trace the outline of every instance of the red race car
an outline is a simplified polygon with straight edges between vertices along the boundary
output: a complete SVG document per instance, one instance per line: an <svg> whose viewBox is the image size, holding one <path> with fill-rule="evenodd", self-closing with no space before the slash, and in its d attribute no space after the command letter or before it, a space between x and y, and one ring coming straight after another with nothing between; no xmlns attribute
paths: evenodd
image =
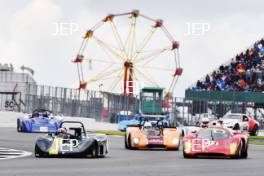
<svg viewBox="0 0 264 176"><path fill-rule="evenodd" d="M244 115L243 114L243 119L247 121L248 121L248 130L249 134L253 136L257 136L258 134L260 125L258 121L248 116Z"/></svg>
<svg viewBox="0 0 264 176"><path fill-rule="evenodd" d="M204 157L231 158L247 158L248 152L248 137L241 131L234 131L221 127L211 127L207 128L202 128L196 132L194 132L184 137L183 142L183 154L184 158Z"/></svg>

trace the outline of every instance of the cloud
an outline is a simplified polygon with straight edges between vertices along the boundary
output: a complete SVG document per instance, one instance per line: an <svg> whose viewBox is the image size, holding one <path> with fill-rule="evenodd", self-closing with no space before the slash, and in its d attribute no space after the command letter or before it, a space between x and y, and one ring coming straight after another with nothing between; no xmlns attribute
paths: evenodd
<svg viewBox="0 0 264 176"><path fill-rule="evenodd" d="M153 1L147 0L143 1L137 0L95 1L78 0L74 1L52 0L34 0L30 1L12 1L0 2L0 7L1 13L0 18L1 22L0 33L0 62L5 63L13 63L15 67L19 67L24 64L33 68L36 72L35 78L39 84L56 85L63 87L74 87L77 83L77 77L76 68L71 61L75 56L81 43L81 39L86 29L91 27L109 13L127 12L133 9L138 9L144 14L151 17L164 19L164 24L172 34L176 40L180 41L180 55L181 62L184 72L177 85L175 91L175 96L183 96L185 89L203 76L229 59L237 53L244 49L263 36L263 30L264 13L262 9L264 3L259 0L253 1L246 0L242 2L233 0L229 1L189 1ZM204 22L210 24L210 30L202 36L194 36L186 35L188 22L191 23ZM72 35L52 35L56 30L56 23L78 24L78 30L74 31Z"/></svg>

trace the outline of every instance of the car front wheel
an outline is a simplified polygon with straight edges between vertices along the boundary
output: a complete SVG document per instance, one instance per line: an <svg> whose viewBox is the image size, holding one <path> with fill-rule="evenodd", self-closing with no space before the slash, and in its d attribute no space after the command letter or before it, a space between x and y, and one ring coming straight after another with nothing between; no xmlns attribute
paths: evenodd
<svg viewBox="0 0 264 176"><path fill-rule="evenodd" d="M129 149L128 143L127 142L126 135L125 133L124 138L125 148L128 149Z"/></svg>
<svg viewBox="0 0 264 176"><path fill-rule="evenodd" d="M92 148L91 153L92 158L98 158L98 148L96 143L95 143Z"/></svg>
<svg viewBox="0 0 264 176"><path fill-rule="evenodd" d="M247 158L248 156L248 148L246 146L241 155L241 158Z"/></svg>
<svg viewBox="0 0 264 176"><path fill-rule="evenodd" d="M45 157L46 156L44 152L37 146L39 145L35 145L35 157Z"/></svg>
<svg viewBox="0 0 264 176"><path fill-rule="evenodd" d="M237 148L236 154L230 158L238 159L241 158L243 147L243 146L242 142L240 142L238 147Z"/></svg>
<svg viewBox="0 0 264 176"><path fill-rule="evenodd" d="M20 120L18 118L17 123L17 132L22 132L22 128L20 124Z"/></svg>

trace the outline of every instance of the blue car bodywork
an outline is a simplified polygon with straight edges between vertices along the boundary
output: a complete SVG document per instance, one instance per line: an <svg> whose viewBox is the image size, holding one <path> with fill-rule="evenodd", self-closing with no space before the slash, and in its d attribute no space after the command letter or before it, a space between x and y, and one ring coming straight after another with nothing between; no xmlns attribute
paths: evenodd
<svg viewBox="0 0 264 176"><path fill-rule="evenodd" d="M56 117L54 117L50 111L41 109L40 109L33 111L32 115L29 115L22 118L18 118L17 121L17 131L20 132L56 132L60 126L63 120Z"/></svg>
<svg viewBox="0 0 264 176"><path fill-rule="evenodd" d="M139 124L139 119L134 118L130 119L121 118L123 119L119 120L118 126L118 130L121 131L126 131L127 126L130 125L134 125Z"/></svg>
<svg viewBox="0 0 264 176"><path fill-rule="evenodd" d="M126 131L127 126L130 125L139 125L142 121L143 118L144 120L145 121L150 121L151 123L155 121L155 122L158 120L154 118L154 119L150 117L144 117L144 115L136 114L131 116L125 115L118 115L118 119L119 121L118 126L118 130L121 131ZM167 114L163 119L162 117L162 122L169 125L169 117ZM155 124L156 124L156 123L152 123Z"/></svg>

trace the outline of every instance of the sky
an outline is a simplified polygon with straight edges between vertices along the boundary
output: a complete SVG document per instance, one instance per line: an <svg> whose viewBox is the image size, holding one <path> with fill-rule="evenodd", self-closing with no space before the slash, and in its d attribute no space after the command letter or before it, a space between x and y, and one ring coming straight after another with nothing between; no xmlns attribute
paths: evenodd
<svg viewBox="0 0 264 176"><path fill-rule="evenodd" d="M129 12L134 9L138 9L143 14L156 19L162 19L166 27L175 40L179 41L180 45L179 49L181 66L183 69L183 74L179 79L174 91L174 96L183 97L185 89L210 72L233 57L239 52L244 50L255 42L263 37L264 22L264 1L260 0L224 0L220 1L200 0L186 0L184 1L176 0L64 0L0 0L0 63L12 63L18 72L20 66L24 65L32 68L36 71L34 77L38 84L66 87L77 87L78 78L77 73L76 66L71 62L75 57L80 46L82 38L86 30L90 28L107 15L111 13L118 13ZM72 25L72 31L62 31L56 35L56 24ZM170 75L152 73L152 77L159 79L162 85L170 79ZM98 65L93 63L92 67L94 72L98 71ZM109 38L110 34L106 33L99 36L102 38ZM159 62L170 63L164 56ZM156 47L160 44L159 39L152 42ZM120 31L127 26L124 23L119 26ZM92 73L87 66L87 76L90 77ZM103 86L108 87L107 83ZM96 55L101 53L93 53Z"/></svg>

